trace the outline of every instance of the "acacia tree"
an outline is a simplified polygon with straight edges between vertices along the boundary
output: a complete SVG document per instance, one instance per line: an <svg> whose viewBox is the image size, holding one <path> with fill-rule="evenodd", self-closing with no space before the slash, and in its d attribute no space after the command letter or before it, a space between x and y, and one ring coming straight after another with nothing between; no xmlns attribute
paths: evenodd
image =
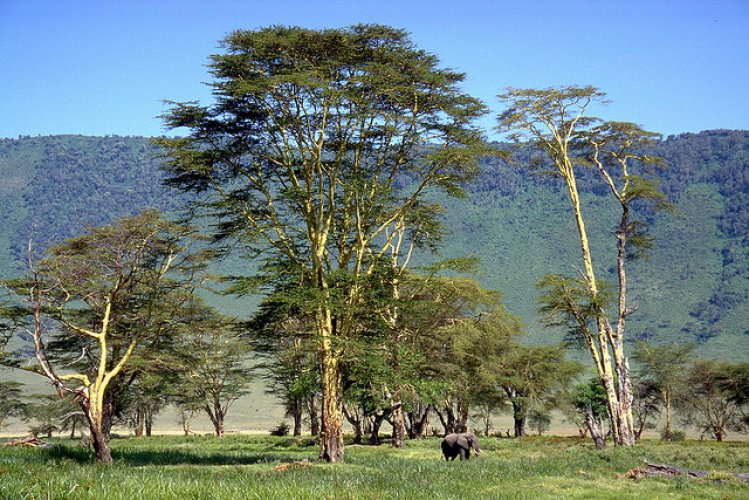
<svg viewBox="0 0 749 500"><path fill-rule="evenodd" d="M263 373L263 377L269 382L267 392L276 396L284 405L286 412L294 421L293 436L301 436L305 410L309 412L312 435L316 435L316 395L319 390L319 371L315 357L314 334L314 321L310 315L304 315L293 299L293 283L288 284L278 289L261 303L258 311L246 326L247 333L250 338L254 352L263 360L257 367Z"/></svg>
<svg viewBox="0 0 749 500"><path fill-rule="evenodd" d="M526 436L526 424L530 416L534 416L541 421L550 410L558 406L564 390L580 372L581 367L577 362L565 360L565 346L528 346L513 342L499 358L491 368L495 373L496 383L505 393L513 409L514 431L515 437Z"/></svg>
<svg viewBox="0 0 749 500"><path fill-rule="evenodd" d="M547 290L541 299L549 324L566 324L582 336L589 350L599 377L605 389L613 434L616 445L631 446L635 441L632 407L633 394L628 360L624 348L626 318L636 309L627 305L627 289L626 259L636 254L631 250L646 248L649 244L643 223L633 218L634 208L646 201L658 208L666 206L663 195L656 190L656 183L634 173L645 165L660 162L657 158L643 154L642 149L661 136L629 123L605 122L586 114L590 104L604 102L605 94L594 88L569 86L542 90L530 89L512 89L499 96L508 106L500 116L500 130L511 131L514 139L528 139L547 154L554 164L553 173L563 179L573 211L582 257L581 277L546 276L539 285ZM604 182L621 210L615 233L616 247L617 290L608 295L594 265L579 192L577 168L581 166L591 167ZM617 303L613 323L606 309L613 302Z"/></svg>
<svg viewBox="0 0 749 500"><path fill-rule="evenodd" d="M213 425L216 436L221 437L225 436L225 420L229 410L237 399L250 392L248 386L255 376L254 370L246 365L247 358L250 351L250 344L231 320L219 315L196 298L192 298L191 313L185 316L189 322L183 326L186 331L181 337L181 343L179 348L180 368L184 378L175 387L179 393L176 398L179 407L186 408L199 406L203 409Z"/></svg>
<svg viewBox="0 0 749 500"><path fill-rule="evenodd" d="M196 259L185 250L184 239L190 229L162 220L156 210L148 210L134 216L122 218L109 226L91 228L85 234L48 249L46 257L36 263L30 259L32 278L13 281L11 285L18 292L28 292L28 310L33 318L32 335L38 367L31 370L46 376L60 395L73 394L86 416L97 461L101 463L111 463L109 436L116 402L111 390L137 352L157 345L158 339L172 332L168 313L179 306L179 298L174 299L174 291L194 283L196 272L203 267L202 259Z"/></svg>
<svg viewBox="0 0 749 500"><path fill-rule="evenodd" d="M477 155L484 151L483 137L471 122L486 111L483 104L457 89L464 75L438 67L438 58L416 48L404 31L376 25L359 25L343 29L315 30L281 27L231 33L222 43L226 53L212 56L214 105L175 103L165 118L168 127L189 129L188 137L156 141L166 149L170 185L206 194L206 205L220 220L221 236L236 237L273 257L285 260L299 278L299 286L308 291L308 307L314 318L322 397L320 457L333 463L344 459L339 364L346 337L352 335L356 308L361 307L362 279L379 267L392 241L394 225L432 222L436 214L422 200L428 190L440 189L457 195L460 183L472 176Z"/></svg>
<svg viewBox="0 0 749 500"><path fill-rule="evenodd" d="M749 402L743 396L746 392L745 386L739 386L736 382L746 382L749 364L745 363L736 364L715 360L699 360L693 364L683 387L678 395L677 402L686 423L695 424L704 433L709 433L718 441L722 441L729 430L742 431L746 429L746 420L742 415L743 406Z"/></svg>
<svg viewBox="0 0 749 500"><path fill-rule="evenodd" d="M671 343L658 346L643 342L637 342L633 358L640 364L641 383L656 389L663 407L665 415L665 427L662 434L663 439L670 440L672 435L671 424L672 420L671 415L673 403L679 392L684 386L689 375L691 360L694 349L694 344L681 344Z"/></svg>
<svg viewBox="0 0 749 500"><path fill-rule="evenodd" d="M6 425L8 419L13 418L28 419L28 404L22 399L23 393L21 382L11 381L0 381L0 430Z"/></svg>

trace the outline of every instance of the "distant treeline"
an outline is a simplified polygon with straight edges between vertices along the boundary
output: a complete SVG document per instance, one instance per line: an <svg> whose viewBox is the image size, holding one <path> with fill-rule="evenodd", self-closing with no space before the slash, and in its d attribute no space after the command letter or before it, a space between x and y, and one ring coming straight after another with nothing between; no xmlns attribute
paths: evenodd
<svg viewBox="0 0 749 500"><path fill-rule="evenodd" d="M675 215L649 215L657 245L651 260L639 263L635 271L643 277L633 293L648 290L649 300L633 318L635 339L695 340L708 346L721 339L713 348L725 351L726 347L749 348L749 330L745 321L749 314L749 131L716 130L670 136L656 145L651 153L663 158L668 166L659 171L662 189L677 208ZM89 137L73 135L0 139L0 173L6 184L0 187L0 204L4 219L0 229L0 270L17 272L22 268L31 238L36 251L80 233L83 227L107 224L121 216L133 214L145 207L155 207L166 212L180 208L188 200L162 186L159 152L145 137ZM504 291L507 306L530 322L532 337L549 338L535 327L535 281L552 267L565 265L564 252L576 252L574 244L565 242L567 227L546 227L541 221L545 211L564 211L562 183L550 175L543 175L545 166L541 157L526 145L496 144L498 149L511 151L510 160L487 156L482 162L481 175L468 187L469 202L447 202L455 208L447 211L444 255L472 253L483 259L481 283ZM593 175L581 175L581 184L593 204L604 188ZM537 164L539 175L533 175L520 165ZM604 230L609 226L602 208L599 223ZM544 248L544 242L554 243L555 251ZM611 263L597 263L606 269ZM534 237L541 243L531 246Z"/></svg>

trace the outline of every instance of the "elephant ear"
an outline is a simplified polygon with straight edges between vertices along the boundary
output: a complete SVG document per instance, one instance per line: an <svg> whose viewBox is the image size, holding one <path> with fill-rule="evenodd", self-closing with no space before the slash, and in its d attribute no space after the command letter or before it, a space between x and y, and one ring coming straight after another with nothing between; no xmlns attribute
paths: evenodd
<svg viewBox="0 0 749 500"><path fill-rule="evenodd" d="M458 446L462 448L467 449L470 447L468 438L464 435L460 435L457 440L457 442Z"/></svg>

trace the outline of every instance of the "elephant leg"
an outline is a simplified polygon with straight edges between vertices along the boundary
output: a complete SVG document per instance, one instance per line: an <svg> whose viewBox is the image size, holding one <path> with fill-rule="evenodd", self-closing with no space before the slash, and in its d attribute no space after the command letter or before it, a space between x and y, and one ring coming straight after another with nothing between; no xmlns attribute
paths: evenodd
<svg viewBox="0 0 749 500"><path fill-rule="evenodd" d="M468 451L462 448L459 451L460 456L460 460L466 460L468 457Z"/></svg>

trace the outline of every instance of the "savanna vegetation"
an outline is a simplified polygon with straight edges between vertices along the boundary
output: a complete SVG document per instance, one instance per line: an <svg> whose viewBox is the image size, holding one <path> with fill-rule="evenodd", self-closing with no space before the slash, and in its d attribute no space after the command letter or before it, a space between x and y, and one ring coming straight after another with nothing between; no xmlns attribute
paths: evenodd
<svg viewBox="0 0 749 500"><path fill-rule="evenodd" d="M57 394L32 397L16 381L0 381L0 421L29 420L34 438L85 429L82 440L98 463L112 465L94 480L87 452L61 440L33 451L1 450L4 493L106 495L163 497L207 494L199 476L220 476L221 496L366 497L391 490L395 496L513 496L533 482L542 496L634 494L726 495L747 488L727 472L747 465L746 446L684 442L684 428L719 441L749 428L749 365L735 349L729 359L710 359L719 349L745 346L749 298L746 187L749 139L744 132L715 132L666 139L627 122L607 122L589 114L589 107L606 99L596 88L510 89L500 95L499 127L513 143L489 144L475 123L489 108L459 89L465 75L440 67L438 58L416 47L405 32L372 24L333 30L278 27L230 33L210 63L214 104L170 103L164 123L187 134L144 142L136 138L28 138L0 143L0 167L14 171L5 202L18 225L1 230L0 241L16 259L4 262L0 364L47 379ZM281 438L227 437L226 415L262 380L294 424L279 423L270 433ZM434 435L480 433L486 458L465 465L457 491L445 474ZM709 472L701 482L626 479L646 459ZM185 438L152 438L153 422L164 408L176 409ZM531 429L541 436L560 415L577 429L578 438L528 438ZM216 439L191 437L191 420L199 413L209 418ZM677 146L704 140L704 164L685 159ZM511 415L513 433L492 427L499 413ZM112 430L119 424L143 439L118 440ZM663 442L641 442L644 431L659 429ZM731 446L732 457L714 461ZM347 464L337 467L300 459Z"/></svg>
<svg viewBox="0 0 749 500"><path fill-rule="evenodd" d="M686 442L681 443L646 441L633 448L610 448L598 450L587 440L567 438L482 439L482 458L458 463L440 460L439 441L433 438L407 442L402 449L347 444L346 462L334 465L315 461L319 445L311 438L232 436L222 438L200 437L167 437L122 439L112 441L113 464L108 468L95 467L88 452L66 444L46 449L0 448L0 497L147 498L331 498L499 498L533 497L542 498L746 498L749 486L731 476L729 472L746 469L749 462L749 446L745 443ZM706 478L629 478L627 472L644 467L646 462L678 464L686 469L710 471Z"/></svg>

